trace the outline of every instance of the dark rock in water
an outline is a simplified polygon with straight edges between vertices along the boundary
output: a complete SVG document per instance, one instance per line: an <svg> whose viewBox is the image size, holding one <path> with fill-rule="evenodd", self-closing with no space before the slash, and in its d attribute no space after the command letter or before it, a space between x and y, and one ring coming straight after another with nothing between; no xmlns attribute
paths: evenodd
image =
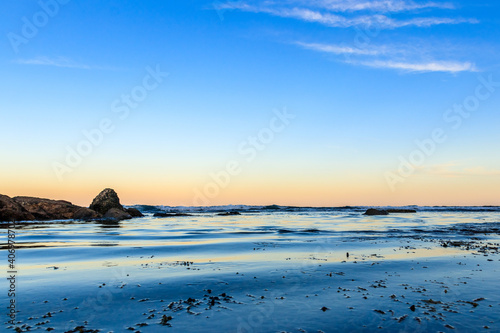
<svg viewBox="0 0 500 333"><path fill-rule="evenodd" d="M102 214L105 219L109 219L119 221L126 219L131 219L133 215L138 215L135 217L142 217L143 215L138 210L132 209L132 214L121 205L119 198L117 194L113 189L108 188L104 190L95 198L89 208Z"/></svg>
<svg viewBox="0 0 500 333"><path fill-rule="evenodd" d="M103 215L105 215L109 210L114 208L120 210L124 212L125 210L121 204L118 195L113 189L107 188L99 193L94 199L92 203L89 208Z"/></svg>
<svg viewBox="0 0 500 333"><path fill-rule="evenodd" d="M54 200L31 197L16 197L12 199L15 201L30 213L33 215L36 220L56 220L79 219L92 219L99 218L101 214L89 209L74 205L68 201L60 200Z"/></svg>
<svg viewBox="0 0 500 333"><path fill-rule="evenodd" d="M127 208L126 211L128 213L133 217L144 217L144 216L138 209L134 208Z"/></svg>
<svg viewBox="0 0 500 333"><path fill-rule="evenodd" d="M101 217L101 214L100 214L95 211L88 208L82 207L77 210L76 210L74 214L73 219L82 220L88 221L97 219Z"/></svg>
<svg viewBox="0 0 500 333"><path fill-rule="evenodd" d="M168 213L158 212L160 213L156 213L152 216L157 217L169 217L186 216L192 216L191 214L181 213Z"/></svg>
<svg viewBox="0 0 500 333"><path fill-rule="evenodd" d="M130 214L123 210L121 210L117 208L110 208L103 217L106 219L109 219L119 221L127 219L131 219L132 217Z"/></svg>
<svg viewBox="0 0 500 333"><path fill-rule="evenodd" d="M0 222L9 222L35 220L35 217L18 203L11 198L5 195L0 195Z"/></svg>
<svg viewBox="0 0 500 333"><path fill-rule="evenodd" d="M369 215L373 216L374 215L386 215L390 214L385 210L382 210L370 208L363 214L365 215Z"/></svg>
<svg viewBox="0 0 500 333"><path fill-rule="evenodd" d="M414 209L398 209L395 208L391 209L387 209L386 211L389 213L416 213L418 212Z"/></svg>
<svg viewBox="0 0 500 333"><path fill-rule="evenodd" d="M231 211L233 212L226 212L216 214L219 216L228 216L241 215L240 213L236 211Z"/></svg>

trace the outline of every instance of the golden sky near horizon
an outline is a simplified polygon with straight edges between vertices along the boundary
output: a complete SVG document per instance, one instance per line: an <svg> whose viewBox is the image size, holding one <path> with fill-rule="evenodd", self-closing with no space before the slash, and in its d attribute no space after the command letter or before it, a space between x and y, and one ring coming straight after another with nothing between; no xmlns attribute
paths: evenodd
<svg viewBox="0 0 500 333"><path fill-rule="evenodd" d="M339 177L316 175L312 177L297 178L291 183L289 176L267 178L247 177L243 174L232 177L229 185L223 188L209 177L189 178L188 176L159 178L154 175L130 176L111 175L84 179L70 178L62 182L56 182L52 179L39 177L33 174L29 177L24 177L22 182L17 179L5 179L9 175L4 174L0 177L1 185L1 193L10 196L32 196L67 200L79 205L88 206L94 197L103 189L109 187L116 190L123 204L143 204L177 206L241 204L256 205L266 205L273 204L297 206L346 206L425 205L500 205L499 193L500 179L484 176L443 177L414 175L408 178L392 192L382 176L371 175Z"/></svg>

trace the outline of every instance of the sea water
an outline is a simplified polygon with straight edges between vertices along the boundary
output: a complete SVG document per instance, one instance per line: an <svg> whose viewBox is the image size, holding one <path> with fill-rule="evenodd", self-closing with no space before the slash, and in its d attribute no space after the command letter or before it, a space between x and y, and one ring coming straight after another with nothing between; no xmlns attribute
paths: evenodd
<svg viewBox="0 0 500 333"><path fill-rule="evenodd" d="M157 332L166 330L178 332L369 332L375 330L395 331L476 331L481 330L500 331L497 317L500 300L498 288L500 215L500 207L405 207L415 209L417 213L364 216L365 207L317 208L244 206L200 207L135 206L147 216L115 223L103 221L62 221L17 223L16 228L16 324L8 323L8 280L1 284L2 324L5 329L72 331L76 329L120 332L125 331ZM190 216L154 217L156 212L183 213ZM4 243L2 253L7 268L7 249ZM218 215L228 211L239 211L241 215ZM8 229L1 229L2 244Z"/></svg>

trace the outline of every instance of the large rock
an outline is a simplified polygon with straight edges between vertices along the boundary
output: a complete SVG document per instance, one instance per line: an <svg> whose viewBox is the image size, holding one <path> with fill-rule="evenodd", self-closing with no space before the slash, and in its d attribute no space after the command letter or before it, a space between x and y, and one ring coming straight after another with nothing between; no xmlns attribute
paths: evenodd
<svg viewBox="0 0 500 333"><path fill-rule="evenodd" d="M372 216L377 215L386 215L390 214L385 210L382 210L371 208L364 213L364 215L368 215Z"/></svg>
<svg viewBox="0 0 500 333"><path fill-rule="evenodd" d="M18 203L11 198L5 195L0 195L0 222L11 222L20 221L35 220L35 217Z"/></svg>
<svg viewBox="0 0 500 333"><path fill-rule="evenodd" d="M33 215L36 220L56 220L79 219L86 219L84 220L95 219L101 217L100 214L92 210L75 205L67 201L61 200L54 200L31 197L21 197L16 197L12 199Z"/></svg>
<svg viewBox="0 0 500 333"><path fill-rule="evenodd" d="M125 211L123 207L120 203L119 197L113 189L107 188L99 193L94 199L92 203L89 208L103 215L104 215L111 209L115 208L122 211Z"/></svg>
<svg viewBox="0 0 500 333"><path fill-rule="evenodd" d="M132 217L130 214L123 210L121 210L117 208L111 208L111 209L107 211L105 215L103 217L106 219L114 220L119 221L127 219L131 219Z"/></svg>
<svg viewBox="0 0 500 333"><path fill-rule="evenodd" d="M126 219L130 219L133 217L142 217L144 216L141 212L136 209L132 208L126 209L121 205L119 198L117 194L113 189L107 188L100 193L93 201L89 208L98 212L103 215L104 218L116 221L120 221Z"/></svg>

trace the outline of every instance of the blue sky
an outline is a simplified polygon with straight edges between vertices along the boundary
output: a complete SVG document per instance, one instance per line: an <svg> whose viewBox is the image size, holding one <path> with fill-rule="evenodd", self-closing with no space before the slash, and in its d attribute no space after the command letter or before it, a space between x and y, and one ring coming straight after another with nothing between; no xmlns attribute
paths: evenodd
<svg viewBox="0 0 500 333"><path fill-rule="evenodd" d="M238 160L242 171L232 177L229 185L220 187L207 204L294 204L298 205L395 204L499 204L500 158L496 152L500 137L498 133L500 90L496 85L490 93L456 129L444 117L449 109L468 100L484 80L500 81L499 64L500 3L493 1L316 0L266 1L110 1L2 1L0 70L3 74L0 83L2 130L0 137L4 163L0 177L1 192L10 195L35 195L70 199L83 205L105 186L120 189L125 203L192 205L194 193L214 181L209 175L224 169L228 161ZM249 162L237 147L268 126L278 110L286 110L296 117ZM111 106L139 86L149 71L158 68L169 74L122 120ZM409 176L399 174L400 156L407 159L418 147L414 140L426 140L437 127L443 129L447 137ZM86 138L81 132L95 130L103 119L110 119L113 129L74 167L67 167L68 147L75 150ZM387 175L399 177L391 187Z"/></svg>

